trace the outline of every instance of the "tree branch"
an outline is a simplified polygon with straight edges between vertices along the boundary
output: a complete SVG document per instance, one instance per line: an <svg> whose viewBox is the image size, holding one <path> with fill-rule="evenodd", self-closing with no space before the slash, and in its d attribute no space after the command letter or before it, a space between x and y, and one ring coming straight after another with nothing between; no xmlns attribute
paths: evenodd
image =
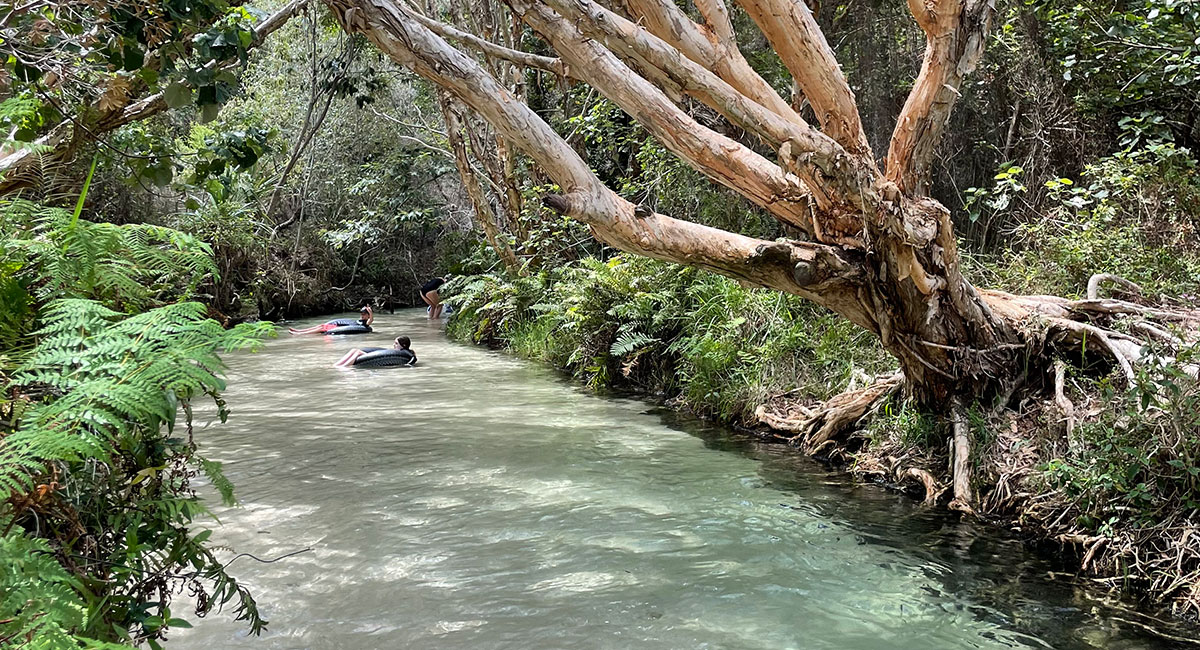
<svg viewBox="0 0 1200 650"><path fill-rule="evenodd" d="M458 41L488 56L535 68L545 70L561 77L569 76L567 68L560 59L536 55L504 47L423 15L417 12L412 12L414 19L441 37Z"/></svg>
<svg viewBox="0 0 1200 650"><path fill-rule="evenodd" d="M705 69L710 70L747 97L788 120L804 122L792 108L747 62L737 46L722 0L700 0L696 4L709 26L696 25L672 0L626 0L629 6L639 19L639 24Z"/></svg>
<svg viewBox="0 0 1200 650"><path fill-rule="evenodd" d="M590 226L596 238L623 251L704 268L750 283L800 295L833 309L873 332L873 321L860 301L857 290L865 280L854 254L838 247L796 242L768 242L638 209L603 185L576 152L528 106L509 95L477 62L453 48L414 19L410 10L392 0L325 0L346 31L362 33L390 57L458 97L535 160L565 192L549 201L556 209Z"/></svg>
<svg viewBox="0 0 1200 650"><path fill-rule="evenodd" d="M833 186L841 178L833 172L836 166L851 164L844 149L830 138L816 130L797 116L789 120L750 99L721 78L690 59L684 57L672 46L643 28L606 9L592 0L546 0L548 4L562 14L577 17L576 25L586 36L601 42L620 57L634 58L666 75L685 92L777 149L780 163L803 179L814 198L818 212L828 212L836 200L852 204L856 212L863 207L855 202L862 197L855 187ZM835 233L844 230L833 223L821 229L811 217L800 222L787 221L813 235L824 232ZM850 243L845 238L828 242ZM857 232L857 227L850 223L851 232Z"/></svg>
<svg viewBox="0 0 1200 650"><path fill-rule="evenodd" d="M737 192L778 218L789 223L802 224L811 220L810 193L800 180L738 142L701 126L653 84L634 72L601 44L585 37L574 24L540 2L528 0L510 0L510 5L523 20L541 34L584 79L644 126L668 149L709 178Z"/></svg>
<svg viewBox="0 0 1200 650"><path fill-rule="evenodd" d="M862 125L853 93L830 47L809 8L802 0L738 0L738 4L746 11L759 27L799 85L813 109L824 132L853 154L869 155L870 151Z"/></svg>
<svg viewBox="0 0 1200 650"><path fill-rule="evenodd" d="M975 68L984 50L994 8L992 0L908 0L908 5L918 24L926 34L927 45L921 69L898 119L889 149L885 176L910 196L924 196L928 190L930 168L936 147L955 103L961 95L959 89L965 76Z"/></svg>
<svg viewBox="0 0 1200 650"><path fill-rule="evenodd" d="M145 119L168 109L164 93L159 92L127 105L118 111L103 112L97 121L85 130L77 128L72 119L64 120L34 142L35 146L21 149L0 159L0 196L33 186L37 183L41 167L49 162L69 160L82 141L90 137L94 138L130 123ZM281 27L307 5L308 0L294 0L256 26L251 48L261 44L267 36ZM218 67L225 62L211 62L208 67ZM94 106L80 114L97 112Z"/></svg>

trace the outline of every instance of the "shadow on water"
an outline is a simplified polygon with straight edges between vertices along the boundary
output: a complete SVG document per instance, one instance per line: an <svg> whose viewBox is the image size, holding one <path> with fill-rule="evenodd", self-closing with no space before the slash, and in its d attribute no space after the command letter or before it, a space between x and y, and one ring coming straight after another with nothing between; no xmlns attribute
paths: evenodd
<svg viewBox="0 0 1200 650"><path fill-rule="evenodd" d="M1059 650L1159 648L1175 650L1200 647L1200 635L1195 627L1169 619L1169 612L1156 612L1120 596L1109 597L1104 589L1085 585L1072 575L1074 558L1060 558L1029 548L1025 542L1001 528L970 521L950 511L923 507L912 498L875 485L859 483L851 477L781 445L768 443L700 418L663 407L649 406L645 413L659 417L665 426L699 437L709 449L738 454L760 462L761 486L799 495L793 502L780 502L779 508L816 510L821 517L836 520L855 532L860 544L894 548L906 556L926 559L925 575L941 584L942 592L929 594L939 599L953 593L974 603L968 607L977 619L1036 638Z"/></svg>

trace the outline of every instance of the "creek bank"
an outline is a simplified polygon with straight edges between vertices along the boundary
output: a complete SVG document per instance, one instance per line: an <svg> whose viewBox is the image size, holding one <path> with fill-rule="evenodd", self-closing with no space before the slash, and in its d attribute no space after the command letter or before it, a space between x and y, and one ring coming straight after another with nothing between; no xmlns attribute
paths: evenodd
<svg viewBox="0 0 1200 650"><path fill-rule="evenodd" d="M477 276L456 280L458 314L450 321L450 335L553 365L596 389L613 388L655 396L672 406L746 430L771 441L796 444L796 431L786 431L787 413L809 409L852 386L865 386L894 369L888 357L871 338L827 312L795 298L744 288L724 278L651 261L618 256L608 261L593 260L520 279ZM1195 620L1200 600L1200 536L1196 536L1197 469L1189 459L1200 433L1195 420L1182 414L1200 412L1200 388L1162 369L1144 371L1128 390L1099 368L1060 380L1060 395L1074 406L1074 417L1067 417L1053 397L1000 409L973 404L964 413L963 429L971 443L970 463L976 515L991 524L1013 529L1031 542L1066 555L1090 582L1139 595L1149 604L1169 605L1178 618ZM804 451L864 479L912 493L941 508L949 502L949 427L896 397L857 418L849 433ZM777 428L763 426L776 413Z"/></svg>

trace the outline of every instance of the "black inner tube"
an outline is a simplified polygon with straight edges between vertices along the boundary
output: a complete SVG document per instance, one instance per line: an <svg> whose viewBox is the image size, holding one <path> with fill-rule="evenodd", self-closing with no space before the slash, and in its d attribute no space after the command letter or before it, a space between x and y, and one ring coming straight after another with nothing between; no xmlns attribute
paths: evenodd
<svg viewBox="0 0 1200 650"><path fill-rule="evenodd" d="M355 323L357 324L343 325L323 332L328 335L341 335L362 334L371 333L373 328Z"/></svg>
<svg viewBox="0 0 1200 650"><path fill-rule="evenodd" d="M416 365L417 360L416 356L411 350L403 349L391 349L363 348L366 353L358 358L353 365L357 367L387 367Z"/></svg>

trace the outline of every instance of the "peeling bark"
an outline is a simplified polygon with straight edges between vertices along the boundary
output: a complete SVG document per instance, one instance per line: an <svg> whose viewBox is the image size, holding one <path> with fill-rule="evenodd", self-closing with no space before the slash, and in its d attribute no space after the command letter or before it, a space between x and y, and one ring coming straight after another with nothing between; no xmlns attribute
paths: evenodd
<svg viewBox="0 0 1200 650"><path fill-rule="evenodd" d="M952 411L953 436L952 441L952 471L953 499L949 508L969 513L973 513L974 496L971 484L971 469L970 458L971 454L970 431L965 412L961 403L955 402Z"/></svg>
<svg viewBox="0 0 1200 650"><path fill-rule="evenodd" d="M767 38L801 89L817 117L823 131L852 153L867 156L871 155L853 93L832 51L808 6L800 0L738 0L738 4L747 12Z"/></svg>
<svg viewBox="0 0 1200 650"><path fill-rule="evenodd" d="M677 49L687 58L704 68L712 71L747 97L786 119L802 122L800 117L748 63L736 45L736 41L728 38L732 33L732 26L726 31L727 15L722 0L701 0L695 4L705 18L707 27L695 23L670 0L628 0L627 4L637 16L639 22L653 34Z"/></svg>
<svg viewBox="0 0 1200 650"><path fill-rule="evenodd" d="M546 38L582 78L639 121L668 149L709 178L741 194L770 213L790 222L801 223L811 215L810 192L801 181L746 147L699 124L680 108L659 88L635 72L602 45L585 37L573 24L542 3L524 0L511 0L510 5L523 20Z"/></svg>
<svg viewBox="0 0 1200 650"><path fill-rule="evenodd" d="M966 75L973 71L983 54L994 9L993 0L908 0L908 5L918 24L926 34L927 46L921 69L897 121L890 145L887 162L886 177L910 196L924 196L928 190L930 169L936 148L954 105L961 94L959 90Z"/></svg>

